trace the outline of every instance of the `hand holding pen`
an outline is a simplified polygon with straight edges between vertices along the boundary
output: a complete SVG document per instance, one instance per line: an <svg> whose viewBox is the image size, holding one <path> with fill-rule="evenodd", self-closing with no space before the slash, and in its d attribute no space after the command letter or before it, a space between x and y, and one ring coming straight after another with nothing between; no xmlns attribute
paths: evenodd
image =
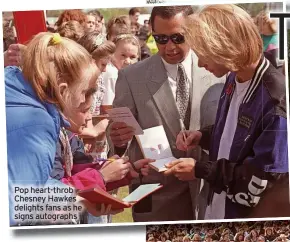
<svg viewBox="0 0 290 242"><path fill-rule="evenodd" d="M123 178L129 173L130 173L131 177L137 178L139 176L141 182L142 184L142 176L147 176L149 171L149 163L153 162L156 160L148 159L142 159L135 162L133 164L129 162L129 161L128 157L124 157L120 158L118 156L114 156L110 158L97 158L95 159L95 163L101 164L103 162L104 164L100 170L103 176L106 183L119 180ZM116 170L119 168L121 170Z"/></svg>
<svg viewBox="0 0 290 242"><path fill-rule="evenodd" d="M101 160L105 160L104 164L99 171L100 171L106 183L115 181L123 179L127 174L130 171L131 165L128 161L128 157L116 158L114 155L113 157L106 159L98 158L97 157L96 162L100 161L104 162L104 161Z"/></svg>
<svg viewBox="0 0 290 242"><path fill-rule="evenodd" d="M180 133L182 133L182 137L184 142L186 142L187 138L186 131L186 129L182 120L180 119L179 118L181 129Z"/></svg>
<svg viewBox="0 0 290 242"><path fill-rule="evenodd" d="M111 157L113 158L96 158L94 159L94 163L103 164L107 162L113 162L117 160L119 158L115 158Z"/></svg>
<svg viewBox="0 0 290 242"><path fill-rule="evenodd" d="M184 151L190 150L196 148L197 144L198 146L202 135L203 134L199 131L192 131L186 130L182 120L180 120L181 130L176 139L176 145L177 149Z"/></svg>

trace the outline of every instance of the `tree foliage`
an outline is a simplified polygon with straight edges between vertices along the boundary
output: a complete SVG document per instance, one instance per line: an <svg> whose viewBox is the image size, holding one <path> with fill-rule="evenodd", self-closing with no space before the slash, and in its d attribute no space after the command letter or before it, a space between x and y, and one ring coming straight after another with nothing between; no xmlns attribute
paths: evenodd
<svg viewBox="0 0 290 242"><path fill-rule="evenodd" d="M59 17L60 15L64 10L47 10L46 12L46 16L49 17Z"/></svg>

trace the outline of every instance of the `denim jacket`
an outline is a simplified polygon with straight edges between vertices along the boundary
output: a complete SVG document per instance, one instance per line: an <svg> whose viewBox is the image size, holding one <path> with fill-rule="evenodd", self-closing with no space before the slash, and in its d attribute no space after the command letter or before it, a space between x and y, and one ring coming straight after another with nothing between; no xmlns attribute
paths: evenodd
<svg viewBox="0 0 290 242"><path fill-rule="evenodd" d="M46 185L59 186L67 186L49 176L52 169L55 158L56 146L58 139L60 127L69 125L62 117L55 105L43 102L38 98L31 84L24 77L20 69L16 67L5 67L5 87L6 109L7 152L8 164L9 196L9 204L10 226L20 224L15 221L14 212L14 197L15 187L20 186L28 186L29 189L32 186L42 186Z"/></svg>

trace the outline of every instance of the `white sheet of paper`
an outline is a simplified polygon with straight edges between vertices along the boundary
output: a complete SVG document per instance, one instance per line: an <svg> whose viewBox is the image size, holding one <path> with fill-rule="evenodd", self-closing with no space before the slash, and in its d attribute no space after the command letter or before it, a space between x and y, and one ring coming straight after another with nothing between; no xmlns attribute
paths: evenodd
<svg viewBox="0 0 290 242"><path fill-rule="evenodd" d="M140 142L145 157L150 159L154 159L157 160L149 165L159 172L163 172L163 171L167 170L164 165L176 159L173 155L163 126L161 125L162 126L158 126L147 129L144 130L144 134L143 135L139 135L137 136Z"/></svg>
<svg viewBox="0 0 290 242"><path fill-rule="evenodd" d="M167 164L172 161L177 160L175 157L168 157L170 158L161 159L154 161L156 162L149 163L149 166L153 166L153 169L155 169L159 172L163 172L167 170L168 169L164 166Z"/></svg>
<svg viewBox="0 0 290 242"><path fill-rule="evenodd" d="M147 129L144 130L144 134L142 135L138 135L144 154L145 157L150 159L154 159L156 160L168 158L173 156L171 150L165 131L162 125L158 126Z"/></svg>
<svg viewBox="0 0 290 242"><path fill-rule="evenodd" d="M122 200L125 202L131 203L132 202L136 202L138 201L147 195L151 193L157 189L160 185L161 184L144 184L146 185L141 185L135 190Z"/></svg>
<svg viewBox="0 0 290 242"><path fill-rule="evenodd" d="M138 135L143 134L143 131L139 124L133 115L131 111L128 107L121 107L119 108L115 108L108 110L107 111L108 114L110 118L113 122L123 122L127 124L129 126L134 128L135 130L135 131L134 135Z"/></svg>

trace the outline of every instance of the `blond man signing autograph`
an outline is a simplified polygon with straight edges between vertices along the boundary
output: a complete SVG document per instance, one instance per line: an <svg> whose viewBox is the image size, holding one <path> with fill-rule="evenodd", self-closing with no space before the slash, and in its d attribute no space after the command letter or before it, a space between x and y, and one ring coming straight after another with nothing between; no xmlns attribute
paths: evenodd
<svg viewBox="0 0 290 242"><path fill-rule="evenodd" d="M252 19L245 11L235 5L212 5L204 8L188 18L185 26L187 39L190 46L199 58L198 64L219 78L230 71L220 98L215 124L199 131L188 131L180 132L177 138L176 145L179 150L189 150L199 145L204 149L209 151L209 162L198 162L191 158L182 158L169 164L165 175L173 174L179 179L185 181L202 178L209 182L211 187L205 219L242 218L252 216L260 202L271 187L288 179L287 134L285 78L263 55L263 43L257 28ZM266 197L275 203L275 197Z"/></svg>

